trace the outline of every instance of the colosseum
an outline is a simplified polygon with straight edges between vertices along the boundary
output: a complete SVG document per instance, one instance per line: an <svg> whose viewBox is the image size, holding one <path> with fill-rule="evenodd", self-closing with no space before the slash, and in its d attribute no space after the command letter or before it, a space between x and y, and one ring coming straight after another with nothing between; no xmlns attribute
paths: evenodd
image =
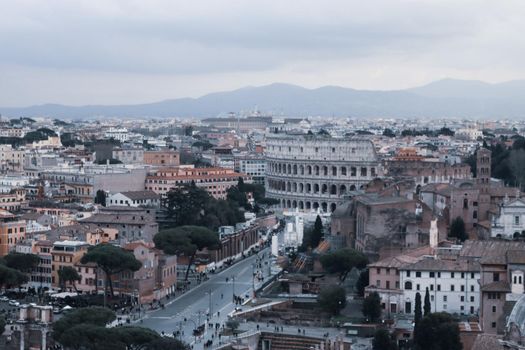
<svg viewBox="0 0 525 350"><path fill-rule="evenodd" d="M266 174L266 193L268 197L278 199L283 209L317 210L319 207L323 212L334 211L348 193L361 188L371 180L382 174L381 166L375 151L373 143L368 139L358 138L335 138L319 135L271 134L267 136L265 153L267 161Z"/></svg>

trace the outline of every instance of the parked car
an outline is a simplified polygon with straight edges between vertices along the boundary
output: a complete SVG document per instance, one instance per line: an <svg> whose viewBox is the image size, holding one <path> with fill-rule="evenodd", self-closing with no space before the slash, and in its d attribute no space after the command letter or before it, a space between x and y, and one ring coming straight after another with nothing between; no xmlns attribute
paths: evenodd
<svg viewBox="0 0 525 350"><path fill-rule="evenodd" d="M9 300L9 303L7 303L11 306L19 306L20 304L18 301L14 300Z"/></svg>
<svg viewBox="0 0 525 350"><path fill-rule="evenodd" d="M0 297L0 302L8 302L9 300L9 298L5 296L1 296L3 297Z"/></svg>

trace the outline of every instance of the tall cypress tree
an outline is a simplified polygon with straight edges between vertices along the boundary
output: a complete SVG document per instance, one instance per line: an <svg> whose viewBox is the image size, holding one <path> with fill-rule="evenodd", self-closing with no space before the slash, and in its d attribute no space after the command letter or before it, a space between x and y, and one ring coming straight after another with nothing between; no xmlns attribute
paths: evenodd
<svg viewBox="0 0 525 350"><path fill-rule="evenodd" d="M318 246L322 239L323 235L323 226L322 221L319 215L317 215L312 232L310 240L310 244L312 248L316 248Z"/></svg>
<svg viewBox="0 0 525 350"><path fill-rule="evenodd" d="M431 308L429 291L428 286L426 289L424 301L424 316L426 316L430 314L431 312Z"/></svg>
<svg viewBox="0 0 525 350"><path fill-rule="evenodd" d="M414 320L416 328L419 322L422 318L422 312L421 295L418 291L415 296L415 315Z"/></svg>

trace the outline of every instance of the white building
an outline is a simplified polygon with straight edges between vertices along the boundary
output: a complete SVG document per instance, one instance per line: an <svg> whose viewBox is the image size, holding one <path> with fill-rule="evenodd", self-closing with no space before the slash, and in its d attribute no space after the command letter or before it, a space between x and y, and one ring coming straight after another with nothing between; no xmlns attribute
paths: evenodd
<svg viewBox="0 0 525 350"><path fill-rule="evenodd" d="M505 199L503 204L499 208L499 214L492 216L491 229L491 237L500 237L512 239L516 233L518 235L525 231L525 202L522 198L518 198L511 200Z"/></svg>
<svg viewBox="0 0 525 350"><path fill-rule="evenodd" d="M121 192L110 195L106 200L106 206L119 206L142 207L160 207L160 195L159 195L152 191L128 191L126 192Z"/></svg>
<svg viewBox="0 0 525 350"><path fill-rule="evenodd" d="M466 315L471 314L478 314L480 305L480 266L478 262L466 259L448 260L439 259L431 256L429 256L417 262L400 268L400 286L403 293L403 299L404 303L401 306L406 314L413 314L415 305L416 293L420 293L423 307L426 288L429 289L431 308L431 312L441 312L454 313Z"/></svg>
<svg viewBox="0 0 525 350"><path fill-rule="evenodd" d="M121 147L113 149L112 154L112 158L120 161L125 164L142 164L144 161L144 148L135 148L127 147L119 148Z"/></svg>
<svg viewBox="0 0 525 350"><path fill-rule="evenodd" d="M108 138L112 138L121 142L125 142L128 141L129 137L129 133L127 129L125 128L109 128L105 133L105 137Z"/></svg>
<svg viewBox="0 0 525 350"><path fill-rule="evenodd" d="M244 173L250 175L255 183L259 183L264 184L264 181L266 169L266 161L264 156L250 155L234 155L234 171Z"/></svg>

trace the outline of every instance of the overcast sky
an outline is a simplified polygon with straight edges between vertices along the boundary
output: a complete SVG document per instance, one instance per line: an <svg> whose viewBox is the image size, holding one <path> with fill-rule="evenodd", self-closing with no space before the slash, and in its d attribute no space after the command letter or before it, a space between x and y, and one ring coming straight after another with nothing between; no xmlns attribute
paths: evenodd
<svg viewBox="0 0 525 350"><path fill-rule="evenodd" d="M198 1L112 0L60 1L0 0L0 106L21 106L44 103L85 104L112 104L149 102L178 97L196 97L211 92L282 82L311 87L334 85L364 89L398 89L415 86L446 77L494 82L525 78L525 1L378 0L374 1L291 0L239 1L220 0Z"/></svg>

